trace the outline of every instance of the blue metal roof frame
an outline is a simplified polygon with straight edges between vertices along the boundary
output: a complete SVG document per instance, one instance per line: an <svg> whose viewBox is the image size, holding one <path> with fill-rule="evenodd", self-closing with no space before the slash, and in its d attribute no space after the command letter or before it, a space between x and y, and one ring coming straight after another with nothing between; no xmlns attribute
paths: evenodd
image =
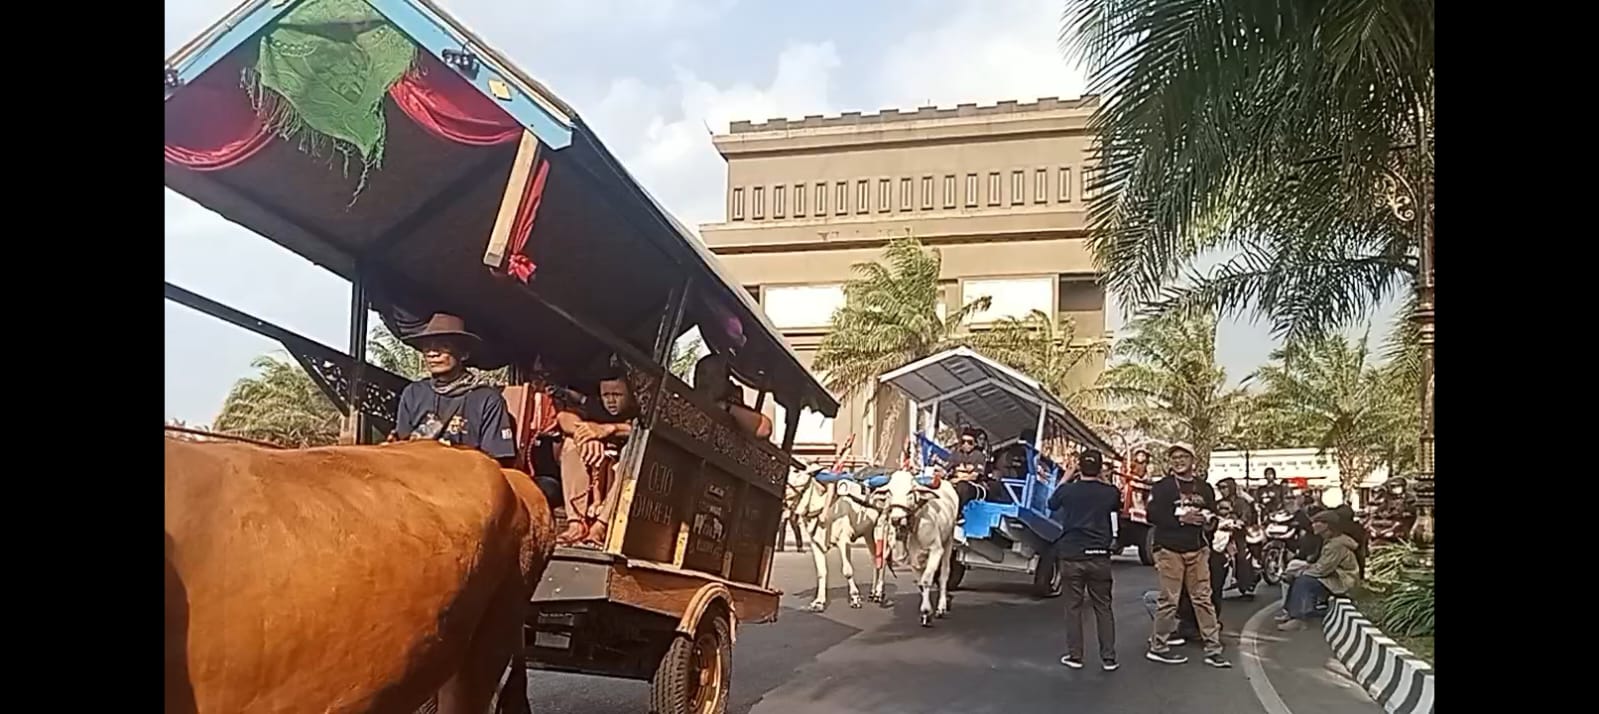
<svg viewBox="0 0 1599 714"><path fill-rule="evenodd" d="M756 347L737 356L731 367L746 383L771 389L781 402L804 406L832 418L838 411L838 402L809 372L759 307L690 230L677 221L631 175L569 105L520 70L430 0L364 0L426 51L440 58L444 50L470 50L481 62L476 77L467 77L482 95L490 98L553 151L552 160L575 165L595 179L607 194L623 198L619 207L632 216L630 223L694 276L696 285L718 303L728 306L745 325L745 335ZM167 89L167 99L256 36L273 21L306 0L247 0L173 55L166 65L178 77L178 87ZM354 260L328 261L328 255L314 256L285 245L345 277ZM487 84L497 78L512 91L510 102L496 97Z"/></svg>
<svg viewBox="0 0 1599 714"><path fill-rule="evenodd" d="M1046 411L1048 421L1078 443L1093 447L1110 456L1117 456L1116 450L1034 379L964 347L958 347L917 361L882 375L878 381L893 386L923 407L938 402L938 421L950 426L958 426L963 422L984 429L996 444L1036 430L1041 408Z"/></svg>

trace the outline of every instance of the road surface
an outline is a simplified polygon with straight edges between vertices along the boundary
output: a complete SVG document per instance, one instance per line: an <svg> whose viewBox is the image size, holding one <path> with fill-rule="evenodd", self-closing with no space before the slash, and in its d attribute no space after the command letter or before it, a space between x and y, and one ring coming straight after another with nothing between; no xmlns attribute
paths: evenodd
<svg viewBox="0 0 1599 714"><path fill-rule="evenodd" d="M958 712L962 714L1052 712L1212 712L1232 714L1380 714L1375 704L1328 669L1329 654L1319 632L1303 632L1286 639L1273 632L1255 641L1268 685L1252 685L1249 675L1262 669L1243 667L1238 631L1267 601L1227 601L1223 606L1224 640L1234 667L1224 671L1201 664L1197 642L1179 649L1192 657L1186 666L1160 665L1142 658L1150 624L1141 595L1155 586L1155 572L1130 558L1116 560L1115 609L1121 670L1101 673L1092 657L1084 671L1070 671L1057 663L1064 650L1061 600L1040 600L1029 595L1029 578L986 571L968 571L962 588L953 592L950 616L927 629L918 626L918 596L913 580L903 571L886 586L893 606L850 609L834 555L828 610L818 614L802 610L815 595L816 579L809 554L778 553L773 570L773 585L786 593L777 623L742 627L738 632L729 712L736 714L805 714ZM529 690L535 714L639 714L645 711L649 686L640 682L536 672L530 673ZM871 582L866 553L859 547L852 554L863 593Z"/></svg>

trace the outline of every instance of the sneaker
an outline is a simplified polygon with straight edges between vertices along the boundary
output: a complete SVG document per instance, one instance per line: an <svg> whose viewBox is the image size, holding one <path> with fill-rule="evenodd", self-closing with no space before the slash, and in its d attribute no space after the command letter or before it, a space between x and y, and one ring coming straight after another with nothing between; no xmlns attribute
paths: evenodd
<svg viewBox="0 0 1599 714"><path fill-rule="evenodd" d="M1232 668L1232 663L1220 654L1208 654L1204 659L1205 664L1218 668Z"/></svg>
<svg viewBox="0 0 1599 714"><path fill-rule="evenodd" d="M1187 642L1187 638L1174 636L1167 639L1167 643L1169 646L1176 647L1185 645Z"/></svg>
<svg viewBox="0 0 1599 714"><path fill-rule="evenodd" d="M1278 623L1286 622L1293 618L1285 611L1280 611L1274 615L1274 621Z"/></svg>
<svg viewBox="0 0 1599 714"><path fill-rule="evenodd" d="M1104 659L1102 662L1102 670L1106 672L1111 672L1117 670L1119 667L1119 663L1114 659Z"/></svg>
<svg viewBox="0 0 1599 714"><path fill-rule="evenodd" d="M1159 663L1176 665L1188 663L1188 657L1182 655L1169 652L1158 653L1152 650L1146 651L1146 659Z"/></svg>
<svg viewBox="0 0 1599 714"><path fill-rule="evenodd" d="M1276 629L1281 632L1296 632L1305 630L1307 626L1302 620L1290 619L1278 623Z"/></svg>
<svg viewBox="0 0 1599 714"><path fill-rule="evenodd" d="M1059 661L1063 665L1071 669L1078 670L1082 669L1084 665L1081 658L1076 658L1069 655L1066 656L1062 656Z"/></svg>

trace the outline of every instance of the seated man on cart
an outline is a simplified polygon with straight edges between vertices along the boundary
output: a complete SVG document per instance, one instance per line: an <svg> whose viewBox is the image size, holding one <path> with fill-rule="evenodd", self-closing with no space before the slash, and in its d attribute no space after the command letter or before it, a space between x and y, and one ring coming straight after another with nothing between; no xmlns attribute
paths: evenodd
<svg viewBox="0 0 1599 714"><path fill-rule="evenodd" d="M732 379L730 366L725 356L713 353L700 359L695 366L693 388L707 397L719 408L727 412L740 429L761 439L769 438L773 432L773 423L765 415L745 405L741 398L742 391Z"/></svg>
<svg viewBox="0 0 1599 714"><path fill-rule="evenodd" d="M632 433L632 420L637 416L629 384L624 374L618 369L598 379L597 398L580 397L563 404L555 419L564 438L559 453L559 464L567 525L556 541L561 545L604 547L608 517L603 511L620 451Z"/></svg>
<svg viewBox="0 0 1599 714"><path fill-rule="evenodd" d="M508 468L513 464L517 452L506 402L498 388L482 382L477 374L467 369L465 363L480 342L476 335L467 331L461 317L436 312L420 332L405 338L406 343L420 352L429 376L407 386L400 395L392 440L435 439L447 444L478 449Z"/></svg>

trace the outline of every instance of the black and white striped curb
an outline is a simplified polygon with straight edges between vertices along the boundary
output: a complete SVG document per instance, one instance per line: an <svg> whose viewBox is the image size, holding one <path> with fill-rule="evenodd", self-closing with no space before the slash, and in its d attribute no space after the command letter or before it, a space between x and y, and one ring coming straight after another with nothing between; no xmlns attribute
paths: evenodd
<svg viewBox="0 0 1599 714"><path fill-rule="evenodd" d="M1384 634L1346 598L1336 598L1331 604L1323 623L1324 634L1338 660L1344 664L1353 679L1389 714L1434 714L1434 679L1433 668Z"/></svg>

